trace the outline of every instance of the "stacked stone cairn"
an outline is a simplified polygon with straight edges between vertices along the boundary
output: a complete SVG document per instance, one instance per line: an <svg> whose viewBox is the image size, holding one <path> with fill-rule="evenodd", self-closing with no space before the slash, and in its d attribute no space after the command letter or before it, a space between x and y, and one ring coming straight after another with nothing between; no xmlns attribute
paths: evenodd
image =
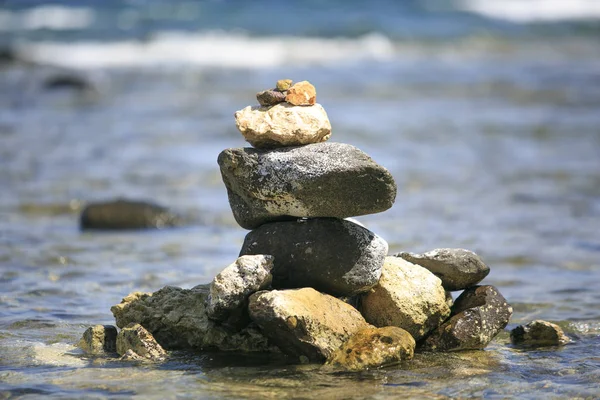
<svg viewBox="0 0 600 400"><path fill-rule="evenodd" d="M163 347L167 349L198 348L242 351L281 352L304 362L321 362L351 370L373 368L404 362L412 358L415 351L451 351L484 348L508 323L513 310L494 286L478 284L490 270L474 252L461 249L438 249L422 254L404 253L388 256L388 242L349 218L385 211L394 204L397 189L392 175L362 151L348 144L327 142L331 134L331 126L325 111L316 101L316 91L311 83L280 80L274 88L256 94L261 106L249 106L235 113L236 126L253 147L226 149L217 157L234 217L241 227L249 229L237 260L217 275L212 283L188 289L166 287L152 294L132 293L111 309L119 327L137 331L142 327ZM464 291L452 302L451 291ZM122 345L119 354L131 350ZM129 352L128 359L136 358Z"/></svg>

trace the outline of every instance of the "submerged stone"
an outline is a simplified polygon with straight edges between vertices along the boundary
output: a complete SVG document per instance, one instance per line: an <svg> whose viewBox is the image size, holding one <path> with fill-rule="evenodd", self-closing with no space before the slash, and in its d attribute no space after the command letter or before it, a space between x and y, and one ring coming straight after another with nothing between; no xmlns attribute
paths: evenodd
<svg viewBox="0 0 600 400"><path fill-rule="evenodd" d="M182 225L183 221L181 217L173 213L166 208L158 205L146 202L120 199L115 201L92 203L86 206L82 212L80 219L80 228L83 230L91 229L96 230L117 230L140 229L157 229Z"/></svg>
<svg viewBox="0 0 600 400"><path fill-rule="evenodd" d="M87 328L77 345L79 347L86 353L96 355L116 352L116 346L117 328L111 325L97 325Z"/></svg>
<svg viewBox="0 0 600 400"><path fill-rule="evenodd" d="M512 344L519 346L528 347L559 346L564 345L570 342L570 339L565 335L563 330L558 325L542 320L536 320L524 325L519 325L511 331L510 336Z"/></svg>
<svg viewBox="0 0 600 400"><path fill-rule="evenodd" d="M273 257L269 255L248 255L240 257L232 264L219 273L210 284L209 293L206 304L206 312L209 318L222 322L227 321L226 325L236 328L246 326L248 321L244 317L247 313L247 300L250 294L268 287L271 283L272 277L270 272L273 266Z"/></svg>
<svg viewBox="0 0 600 400"><path fill-rule="evenodd" d="M249 106L235 113L235 120L237 128L251 145L257 148L270 148L302 145L323 142L329 139L331 132L331 125L326 112L322 106L318 104L308 107L294 106L288 103L281 103L271 106L253 107Z"/></svg>
<svg viewBox="0 0 600 400"><path fill-rule="evenodd" d="M135 323L130 323L119 332L117 336L116 345L117 353L122 356L126 354L130 350L136 354L144 358L155 361L160 361L167 357L167 352L158 344L153 336L142 325Z"/></svg>
<svg viewBox="0 0 600 400"><path fill-rule="evenodd" d="M485 278L489 274L490 269L481 259L478 255L471 251L463 249L440 248L421 254L403 252L395 255L396 257L400 257L411 263L419 265L427 269L442 280L442 285L446 290L453 291L463 290L475 285Z"/></svg>
<svg viewBox="0 0 600 400"><path fill-rule="evenodd" d="M360 302L360 309L367 322L379 327L392 326L399 327L407 331L417 340L423 338L427 333L441 325L450 314L445 291L441 285L441 280L427 270L397 257L386 257L381 277L377 285L363 295Z"/></svg>
<svg viewBox="0 0 600 400"><path fill-rule="evenodd" d="M265 224L247 234L239 255L256 254L272 254L275 258L272 272L273 278L272 285L274 289L310 287L335 296L348 296L366 291L378 283L388 248L387 242L367 229L348 221L331 218L318 218L314 219L271 223Z"/></svg>
<svg viewBox="0 0 600 400"><path fill-rule="evenodd" d="M250 325L238 332L232 332L209 319L206 313L205 304L209 291L208 285L200 285L190 289L183 289L171 286L167 286L154 293L147 293L135 292L125 297L121 303L110 308L115 317L117 326L121 328L133 322L138 323L148 330L165 349L215 349L228 351L252 352L277 351L260 332L255 326Z"/></svg>
<svg viewBox="0 0 600 400"><path fill-rule="evenodd" d="M322 143L304 146L266 151L247 148L226 149L219 155L218 160L223 180L227 189L230 205L236 221L244 228L252 229L268 222L295 219L299 217L328 217L343 218L377 213L389 209L394 203L397 190L396 184L391 174L383 167L371 159L368 155L351 145L338 143Z"/></svg>
<svg viewBox="0 0 600 400"><path fill-rule="evenodd" d="M327 364L336 366L353 371L357 371L387 366L399 363L399 362L412 359L415 347L415 339L406 331L397 327L388 327L376 328L368 327L357 332L328 358Z"/></svg>
<svg viewBox="0 0 600 400"><path fill-rule="evenodd" d="M427 351L449 351L482 349L486 347L492 339L506 327L512 314L512 308L496 288L490 285L472 287L464 291L455 301L452 310L452 317L441 326L431 333L421 345L420 348Z"/></svg>
<svg viewBox="0 0 600 400"><path fill-rule="evenodd" d="M250 297L249 306L250 317L260 326L263 333L271 339L286 354L298 357L304 356L313 361L323 361L345 342L350 336L368 325L362 316L356 309L340 300L328 295L320 293L311 288L303 288L294 290L278 290L257 292Z"/></svg>

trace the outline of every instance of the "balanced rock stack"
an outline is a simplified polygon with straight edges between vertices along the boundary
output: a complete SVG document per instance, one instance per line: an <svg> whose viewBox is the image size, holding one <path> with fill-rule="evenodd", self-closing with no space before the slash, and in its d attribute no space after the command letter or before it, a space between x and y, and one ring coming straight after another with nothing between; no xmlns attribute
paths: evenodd
<svg viewBox="0 0 600 400"><path fill-rule="evenodd" d="M386 211L394 204L397 187L391 174L362 151L348 144L327 142L331 135L331 127L325 110L317 103L315 87L306 81L294 84L289 80L280 80L275 88L256 94L261 106L249 106L235 113L236 126L253 148L225 149L217 158L234 217L241 227L249 229L237 260L218 274L210 285L198 286L188 290L166 287L153 294L132 293L111 309L120 328L138 323L156 337L157 342L168 350L187 347L245 351L279 351L305 361L322 361L351 370L379 367L411 359L415 351L449 351L484 348L508 323L513 310L495 287L487 285L476 286L491 271L474 252L461 249L438 249L424 254L404 253L388 256L388 243L367 228L347 218ZM464 291L453 303L450 291ZM100 349L102 344L87 346Z"/></svg>

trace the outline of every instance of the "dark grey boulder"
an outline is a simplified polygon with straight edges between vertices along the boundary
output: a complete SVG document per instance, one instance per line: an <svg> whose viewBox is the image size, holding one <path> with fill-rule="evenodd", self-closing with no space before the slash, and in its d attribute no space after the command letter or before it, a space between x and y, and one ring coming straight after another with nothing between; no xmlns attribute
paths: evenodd
<svg viewBox="0 0 600 400"><path fill-rule="evenodd" d="M414 264L419 265L427 269L441 279L442 285L446 290L453 291L463 290L475 285L485 278L489 274L490 269L481 259L477 254L471 251L463 249L440 248L421 254L402 252L394 255Z"/></svg>
<svg viewBox="0 0 600 400"><path fill-rule="evenodd" d="M273 276L272 287L276 289L310 287L335 296L348 296L366 291L375 285L379 280L388 248L388 243L367 229L349 221L332 218L318 218L305 220L290 221L265 224L247 234L241 249L240 255L268 254L274 256Z"/></svg>
<svg viewBox="0 0 600 400"><path fill-rule="evenodd" d="M472 287L464 291L456 300L453 305L451 318L431 333L419 346L421 350L430 351L449 351L481 349L485 348L493 338L505 328L512 314L512 308L496 288L490 285Z"/></svg>
<svg viewBox="0 0 600 400"><path fill-rule="evenodd" d="M85 230L89 229L102 230L155 229L183 225L183 219L166 208L161 206L146 202L119 199L115 201L92 203L86 206L82 212L80 219L80 229Z"/></svg>
<svg viewBox="0 0 600 400"><path fill-rule="evenodd" d="M389 209L394 203L397 189L392 175L363 152L348 144L326 142L294 147L281 148L269 150L246 148L225 149L217 158L235 219L243 228L253 229L267 222L295 219L299 217L329 217L342 218L377 213Z"/></svg>

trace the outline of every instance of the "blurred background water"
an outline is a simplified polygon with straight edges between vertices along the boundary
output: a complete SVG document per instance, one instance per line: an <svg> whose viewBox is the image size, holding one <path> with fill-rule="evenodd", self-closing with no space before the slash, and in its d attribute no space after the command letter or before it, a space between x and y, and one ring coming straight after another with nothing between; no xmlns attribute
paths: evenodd
<svg viewBox="0 0 600 400"><path fill-rule="evenodd" d="M600 2L593 0L411 0L260 2L233 1L135 0L74 1L0 0L0 355L0 397L53 397L338 398L449 397L600 398L600 67ZM187 288L206 282L236 258L245 234L232 217L215 158L223 148L245 146L233 122L233 112L255 102L255 94L283 78L312 81L333 125L332 140L357 146L391 171L400 189L393 209L357 219L389 242L391 251L425 251L439 247L464 247L479 253L493 271L484 282L496 285L516 310L508 329L537 318L558 322L575 341L569 346L525 352L511 347L504 332L484 351L434 356L420 354L408 365L357 374L331 374L314 365L299 366L259 356L176 353L165 365L141 366L85 357L72 346L90 324L114 323L109 308L132 290L154 291L168 284ZM148 232L81 233L77 225L82 203L119 197L152 200L194 217L197 223L185 228Z"/></svg>

